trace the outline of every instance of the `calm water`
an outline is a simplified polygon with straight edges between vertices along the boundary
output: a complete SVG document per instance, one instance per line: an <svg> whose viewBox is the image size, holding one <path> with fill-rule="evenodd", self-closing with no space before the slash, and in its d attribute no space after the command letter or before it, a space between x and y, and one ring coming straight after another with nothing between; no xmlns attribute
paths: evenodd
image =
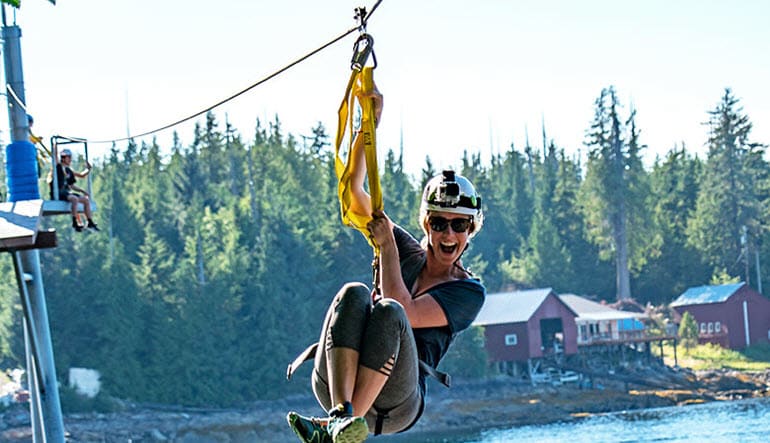
<svg viewBox="0 0 770 443"><path fill-rule="evenodd" d="M594 442L622 443L641 442L724 442L737 443L770 442L770 398L727 402L719 402L688 406L647 409L631 412L600 415L573 422L482 431L462 437L456 436L435 437L415 436L394 440L401 443L486 443L529 442L546 443L567 442L571 443Z"/></svg>

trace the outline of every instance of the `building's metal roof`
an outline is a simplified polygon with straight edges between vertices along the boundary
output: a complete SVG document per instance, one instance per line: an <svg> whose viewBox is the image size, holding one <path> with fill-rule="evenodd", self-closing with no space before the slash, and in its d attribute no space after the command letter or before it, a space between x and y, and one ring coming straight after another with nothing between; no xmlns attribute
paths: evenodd
<svg viewBox="0 0 770 443"><path fill-rule="evenodd" d="M528 321L543 302L547 296L553 292L551 288L527 290L490 294L487 295L483 306L473 324L480 326L499 324L524 322Z"/></svg>
<svg viewBox="0 0 770 443"><path fill-rule="evenodd" d="M746 284L740 281L739 283L718 285L693 287L689 288L675 300L671 304L672 307L700 304L720 303L725 301L742 287Z"/></svg>
<svg viewBox="0 0 770 443"><path fill-rule="evenodd" d="M571 294L563 294L558 296L577 314L576 321L584 320L585 321L591 320L595 321L606 320L617 320L643 318L647 318L647 314L622 311L614 309L608 306L598 303L577 295Z"/></svg>

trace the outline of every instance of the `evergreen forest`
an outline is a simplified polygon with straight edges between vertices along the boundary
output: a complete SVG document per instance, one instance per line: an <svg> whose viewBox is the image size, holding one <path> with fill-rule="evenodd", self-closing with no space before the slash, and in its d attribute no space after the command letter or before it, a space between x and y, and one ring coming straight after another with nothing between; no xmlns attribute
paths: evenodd
<svg viewBox="0 0 770 443"><path fill-rule="evenodd" d="M98 369L105 394L133 401L198 406L231 406L310 391L306 366L289 383L285 379L286 365L318 335L326 307L338 288L347 281L371 282L371 248L358 232L341 224L329 133L320 123L305 137L284 133L278 116L271 122L258 121L249 141L210 112L195 128L191 145L182 145L176 133L172 146L160 146L154 141L112 146L110 154L94 162L93 195L98 205L99 233L75 233L68 216L46 218L45 224L57 230L59 247L40 251L57 370L63 383L70 366ZM666 305L690 286L738 280L770 284L769 177L764 145L751 139L752 122L732 90L715 91L713 109L704 109L704 133L708 153L699 157L674 143L665 156L642 163L645 150L633 107L620 102L616 91L610 86L597 96L583 147L562 147L543 131L541 143L514 147L485 159L470 148L453 163L457 171L470 179L483 197L484 227L464 256L464 265L482 278L489 292L549 286L558 293L573 293L611 302L631 298L642 304ZM418 177L407 173L401 155L411 147L381 147L380 172L387 214L419 238L417 215L422 184L438 172L427 157ZM19 296L10 255L1 254L0 269L0 368L25 367ZM445 362L457 370L484 365L483 354L460 346ZM83 159L75 159L75 170L83 167ZM6 194L3 174L0 193ZM478 348L478 332L471 342ZM581 157L564 153L582 151Z"/></svg>

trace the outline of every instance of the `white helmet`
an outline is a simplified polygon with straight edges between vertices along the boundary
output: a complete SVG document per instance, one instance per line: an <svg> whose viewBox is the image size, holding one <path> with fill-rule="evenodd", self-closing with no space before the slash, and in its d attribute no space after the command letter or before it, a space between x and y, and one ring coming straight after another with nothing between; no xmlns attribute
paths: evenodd
<svg viewBox="0 0 770 443"><path fill-rule="evenodd" d="M470 181L463 176L457 174L452 170L444 170L441 174L435 176L429 180L424 189L421 201L419 216L420 226L425 230L425 221L429 212L446 212L472 216L472 227L469 236L475 236L482 228L484 219L481 204L481 198Z"/></svg>

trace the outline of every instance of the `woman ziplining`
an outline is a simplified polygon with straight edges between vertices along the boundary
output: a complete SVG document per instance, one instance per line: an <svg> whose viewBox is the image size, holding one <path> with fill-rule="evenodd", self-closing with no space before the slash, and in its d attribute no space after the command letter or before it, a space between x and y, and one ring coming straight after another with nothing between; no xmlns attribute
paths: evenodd
<svg viewBox="0 0 770 443"><path fill-rule="evenodd" d="M291 411L287 416L288 424L301 441L307 443L360 443L370 434L387 434L405 431L416 423L425 408L426 376L435 376L448 385L448 377L436 369L456 335L470 326L484 303L485 289L481 282L462 266L461 258L470 241L481 229L483 222L481 200L470 181L450 170L432 178L423 190L419 214L419 223L425 236L422 243L394 222L380 208L381 197L370 196L364 188L367 175L370 189L379 191L376 165L371 156L374 134L364 128L353 133L343 175L338 172L343 218L365 233L376 254L374 289L360 283L347 283L335 296L326 314L318 343L307 349L288 369L289 378L301 361L314 357L311 385L318 402L327 412L327 417L307 417ZM366 122L369 107L376 128L382 108L382 97L371 80L371 85L353 91L363 110L362 125ZM341 118L340 130L344 131L344 122ZM355 72L348 85L349 93Z"/></svg>

